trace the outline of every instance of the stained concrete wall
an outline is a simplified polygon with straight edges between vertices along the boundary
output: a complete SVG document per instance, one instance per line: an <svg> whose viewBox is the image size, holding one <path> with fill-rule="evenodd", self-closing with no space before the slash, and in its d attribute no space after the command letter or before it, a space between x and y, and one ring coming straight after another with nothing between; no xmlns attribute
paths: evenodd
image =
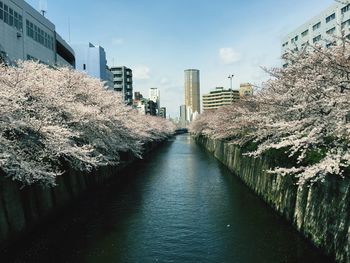
<svg viewBox="0 0 350 263"><path fill-rule="evenodd" d="M57 186L50 188L45 187L38 184L23 188L21 184L6 178L5 174L0 174L0 251L21 238L44 222L49 218L59 213L62 209L70 204L88 190L101 185L107 181L120 177L123 173L123 169L135 161L135 157L128 153L123 153L121 163L118 167L101 167L90 173L79 172L68 168L66 173L57 178ZM145 146L144 156L163 142L152 142Z"/></svg>
<svg viewBox="0 0 350 263"><path fill-rule="evenodd" d="M205 137L196 137L196 142L204 147L223 163L248 186L271 206L275 210L284 217L298 229L304 236L310 240L318 247L337 260L337 262L346 263L350 263L350 180L348 176L343 179L338 177L330 177L323 183L317 183L311 186L306 186L296 185L296 179L292 176L280 176L269 174L266 172L276 160L268 159L272 157L254 158L243 155L241 149L237 146L219 140L215 140Z"/></svg>

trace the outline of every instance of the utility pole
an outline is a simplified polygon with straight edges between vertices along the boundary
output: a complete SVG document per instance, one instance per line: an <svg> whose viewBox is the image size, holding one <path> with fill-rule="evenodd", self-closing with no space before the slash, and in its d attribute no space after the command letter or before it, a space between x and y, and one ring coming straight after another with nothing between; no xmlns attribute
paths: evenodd
<svg viewBox="0 0 350 263"><path fill-rule="evenodd" d="M228 77L230 80L230 88L232 91L232 80L234 76L233 74L229 75Z"/></svg>

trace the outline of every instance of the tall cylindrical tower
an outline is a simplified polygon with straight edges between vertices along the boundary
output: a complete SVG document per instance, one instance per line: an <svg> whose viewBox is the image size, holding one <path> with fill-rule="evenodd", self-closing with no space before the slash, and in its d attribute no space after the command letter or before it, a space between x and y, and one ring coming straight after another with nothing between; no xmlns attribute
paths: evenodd
<svg viewBox="0 0 350 263"><path fill-rule="evenodd" d="M185 98L185 102L186 108L192 112L192 113L196 112L200 113L200 74L199 70L195 69L188 69L184 71L184 76Z"/></svg>

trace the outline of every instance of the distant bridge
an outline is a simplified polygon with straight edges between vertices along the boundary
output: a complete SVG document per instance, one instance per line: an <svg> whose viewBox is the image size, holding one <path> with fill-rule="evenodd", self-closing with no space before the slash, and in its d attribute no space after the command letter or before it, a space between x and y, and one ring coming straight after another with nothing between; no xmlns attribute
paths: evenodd
<svg viewBox="0 0 350 263"><path fill-rule="evenodd" d="M179 134L183 134L188 133L188 129L186 128L179 128L175 130L175 134L178 135Z"/></svg>

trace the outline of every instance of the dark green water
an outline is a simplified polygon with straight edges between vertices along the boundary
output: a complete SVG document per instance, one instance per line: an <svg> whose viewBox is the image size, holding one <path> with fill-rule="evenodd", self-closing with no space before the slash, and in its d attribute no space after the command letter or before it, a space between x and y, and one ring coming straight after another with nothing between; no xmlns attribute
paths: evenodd
<svg viewBox="0 0 350 263"><path fill-rule="evenodd" d="M107 186L105 190L90 195L71 210L47 226L32 234L29 239L15 247L9 258L5 258L0 262L161 262L221 262L250 263L331 262L317 250L307 242L291 227L280 218L214 158L194 143L188 135L182 135L167 143L146 159L135 164L127 172L127 176L117 184Z"/></svg>

